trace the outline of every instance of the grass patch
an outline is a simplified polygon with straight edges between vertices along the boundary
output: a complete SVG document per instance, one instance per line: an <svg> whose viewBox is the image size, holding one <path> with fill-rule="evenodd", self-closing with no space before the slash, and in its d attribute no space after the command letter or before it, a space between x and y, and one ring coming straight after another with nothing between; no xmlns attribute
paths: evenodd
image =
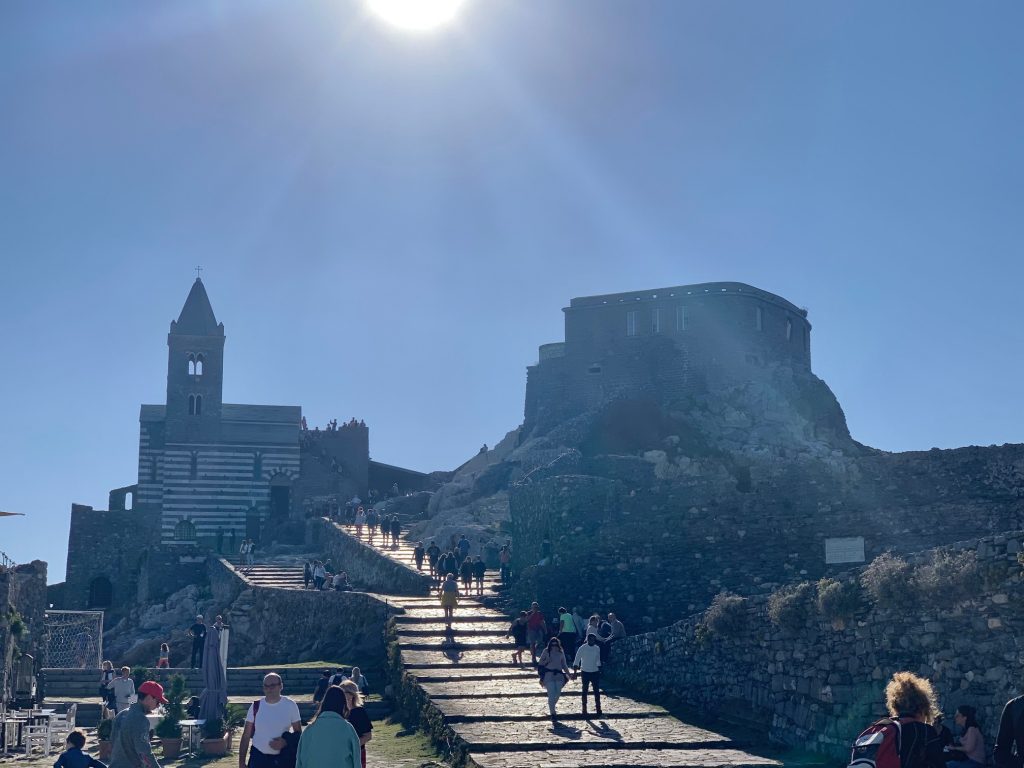
<svg viewBox="0 0 1024 768"><path fill-rule="evenodd" d="M323 669L328 668L335 669L339 667L351 667L352 665L344 662L324 661L315 661L299 662L279 664L264 664L244 666L235 666L229 667L228 672L232 669L305 669L310 668Z"/></svg>

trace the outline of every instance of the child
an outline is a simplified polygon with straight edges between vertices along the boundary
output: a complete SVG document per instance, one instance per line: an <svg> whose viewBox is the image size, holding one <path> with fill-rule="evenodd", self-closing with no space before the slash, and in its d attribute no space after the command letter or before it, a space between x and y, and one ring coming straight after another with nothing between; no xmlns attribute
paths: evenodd
<svg viewBox="0 0 1024 768"><path fill-rule="evenodd" d="M67 738L67 750L60 755L54 764L54 768L108 768L105 764L93 758L83 751L86 741L85 735L81 731L75 730L70 733Z"/></svg>
<svg viewBox="0 0 1024 768"><path fill-rule="evenodd" d="M160 653L157 668L169 668L169 645L166 643L162 643L160 647Z"/></svg>

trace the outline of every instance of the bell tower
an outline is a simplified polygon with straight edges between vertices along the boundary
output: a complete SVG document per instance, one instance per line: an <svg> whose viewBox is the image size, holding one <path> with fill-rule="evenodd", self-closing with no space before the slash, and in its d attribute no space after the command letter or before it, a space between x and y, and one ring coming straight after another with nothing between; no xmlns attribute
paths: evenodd
<svg viewBox="0 0 1024 768"><path fill-rule="evenodd" d="M177 320L171 322L167 342L169 350L167 384L166 415L167 441L172 443L193 442L216 442L219 438L222 407L224 330L223 324L218 324L202 281L197 276Z"/></svg>

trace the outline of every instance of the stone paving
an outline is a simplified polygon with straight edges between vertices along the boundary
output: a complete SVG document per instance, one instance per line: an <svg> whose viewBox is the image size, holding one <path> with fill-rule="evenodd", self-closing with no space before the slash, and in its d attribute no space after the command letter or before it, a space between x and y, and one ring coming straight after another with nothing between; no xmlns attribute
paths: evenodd
<svg viewBox="0 0 1024 768"><path fill-rule="evenodd" d="M549 717L546 694L531 666L513 663L511 641L505 637L510 619L480 603L474 596L461 598L449 634L436 594L429 597L388 597L406 612L395 619L402 665L441 715L448 733L463 745L467 766L484 768L560 768L630 766L634 768L709 767L765 768L783 765L778 760L753 754L729 737L679 720L662 708L632 699L619 689L603 692L603 715L586 718L581 714L580 681L569 682L558 705L559 723L555 726ZM403 540L397 548L383 546L379 533L371 543L364 527L361 541L415 570L411 544ZM498 585L497 574L487 574L484 591L490 595ZM355 538L355 527L335 524Z"/></svg>

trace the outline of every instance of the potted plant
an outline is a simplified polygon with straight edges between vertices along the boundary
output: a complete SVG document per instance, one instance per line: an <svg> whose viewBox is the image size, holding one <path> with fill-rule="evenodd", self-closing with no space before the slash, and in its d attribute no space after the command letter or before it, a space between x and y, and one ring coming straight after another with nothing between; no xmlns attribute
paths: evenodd
<svg viewBox="0 0 1024 768"><path fill-rule="evenodd" d="M109 759L112 749L112 744L110 740L112 729L113 720L109 718L100 722L97 727L97 736L99 748L99 761L105 761Z"/></svg>
<svg viewBox="0 0 1024 768"><path fill-rule="evenodd" d="M248 708L246 704L229 703L226 708L225 723L228 735L227 750L232 751L232 745L233 735L236 729L243 728L245 724Z"/></svg>
<svg viewBox="0 0 1024 768"><path fill-rule="evenodd" d="M157 725L155 729L156 736L161 740L164 759L171 760L177 758L181 749L181 737L180 722L184 717L183 701L187 693L183 676L177 674L170 677L165 695L167 702L164 706L164 717Z"/></svg>
<svg viewBox="0 0 1024 768"><path fill-rule="evenodd" d="M223 719L219 717L207 719L202 728L203 739L201 741L202 750L205 755L223 755L227 753L230 734L228 733Z"/></svg>

